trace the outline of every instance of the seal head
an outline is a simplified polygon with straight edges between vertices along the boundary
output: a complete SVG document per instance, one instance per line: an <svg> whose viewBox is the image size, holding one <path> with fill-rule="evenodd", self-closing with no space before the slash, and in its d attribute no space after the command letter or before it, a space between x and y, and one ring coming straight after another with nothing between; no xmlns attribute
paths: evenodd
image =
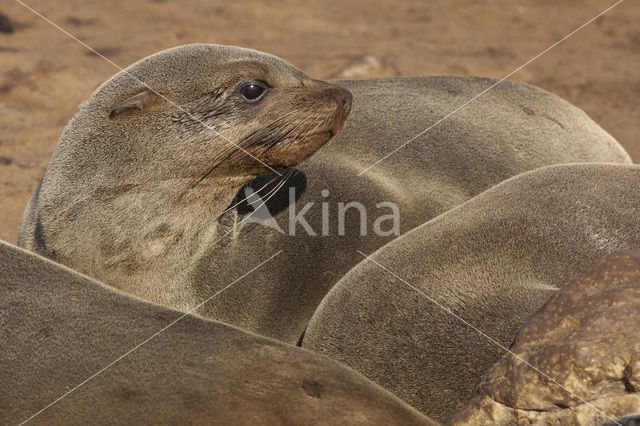
<svg viewBox="0 0 640 426"><path fill-rule="evenodd" d="M33 197L24 215L20 238L21 245L89 275L148 299L178 307L183 304L171 302L176 297L184 301L190 298L182 291L174 291L159 284L167 275L182 269L187 261L205 250L218 236L215 221L245 182L267 172L282 171L304 161L338 132L350 112L352 96L346 89L309 77L279 58L249 49L206 44L192 44L169 49L150 56L130 66L101 85L65 128L38 192ZM179 284L180 276L170 280Z"/></svg>

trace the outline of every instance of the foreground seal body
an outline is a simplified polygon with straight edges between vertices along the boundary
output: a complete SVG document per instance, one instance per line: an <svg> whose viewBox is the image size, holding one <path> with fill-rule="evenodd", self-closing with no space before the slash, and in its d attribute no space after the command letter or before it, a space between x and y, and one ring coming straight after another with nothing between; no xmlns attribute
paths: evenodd
<svg viewBox="0 0 640 426"><path fill-rule="evenodd" d="M602 257L619 250L640 247L640 166L604 164L578 164L546 167L514 177L387 244L346 274L325 297L308 325L302 346L323 353L350 366L393 392L436 420L444 420L475 394L482 375L504 354L503 350L473 328L478 329L505 347L509 347L519 329L558 289L574 280L584 269Z"/></svg>
<svg viewBox="0 0 640 426"><path fill-rule="evenodd" d="M0 241L0 310L3 314L0 335L3 347L0 357L0 423L15 424L26 420L78 385L83 384L30 420L36 424L111 424L115 421L126 424L218 424L241 425L270 424L334 424L367 425L372 424L431 425L435 424L391 394L350 369L317 354L245 332L225 324L191 316L179 320L184 314L134 298L74 272L53 262Z"/></svg>
<svg viewBox="0 0 640 426"><path fill-rule="evenodd" d="M466 77L429 77L337 82L355 95L355 104L347 124L334 139L283 179L272 172L251 178L268 170L161 99L147 96L139 84L121 73L100 88L65 129L44 179L25 213L19 244L140 297L182 309L193 306L277 252L282 251L262 274L251 276L199 310L200 314L295 344L316 307L333 284L360 260L356 248L369 253L396 237L514 175L548 164L572 162L630 162L629 157L614 139L579 110L554 95L524 84L505 81L362 175L357 174L495 82L489 79ZM336 131L348 111L348 96L332 85L312 80L270 55L223 46L197 45L177 48L149 57L128 69L153 86L162 87L168 96L236 142L266 140L245 145L274 168L295 165ZM240 84L263 78L273 88L255 103L247 103L230 95ZM294 140L263 151L274 135ZM362 208L350 206L341 225L338 210L351 202L359 202ZM269 225L245 221L252 214L272 219ZM400 218L377 221L396 212Z"/></svg>

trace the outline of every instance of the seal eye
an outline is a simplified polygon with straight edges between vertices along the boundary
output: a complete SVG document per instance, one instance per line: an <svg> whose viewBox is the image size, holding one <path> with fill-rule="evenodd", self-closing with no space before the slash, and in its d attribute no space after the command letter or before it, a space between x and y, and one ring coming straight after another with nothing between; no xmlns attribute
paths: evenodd
<svg viewBox="0 0 640 426"><path fill-rule="evenodd" d="M248 101L256 101L267 91L267 87L264 83L255 81L257 82L252 82L245 85L241 88L240 92L244 99Z"/></svg>

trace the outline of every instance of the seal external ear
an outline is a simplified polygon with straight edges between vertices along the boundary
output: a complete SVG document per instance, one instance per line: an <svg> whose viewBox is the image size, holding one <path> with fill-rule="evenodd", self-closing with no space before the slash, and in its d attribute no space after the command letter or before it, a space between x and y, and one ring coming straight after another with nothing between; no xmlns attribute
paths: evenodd
<svg viewBox="0 0 640 426"><path fill-rule="evenodd" d="M113 118L123 112L132 109L143 110L152 104L158 99L158 95L147 88L145 88L140 91L134 95L121 102L113 108L109 115L109 118Z"/></svg>

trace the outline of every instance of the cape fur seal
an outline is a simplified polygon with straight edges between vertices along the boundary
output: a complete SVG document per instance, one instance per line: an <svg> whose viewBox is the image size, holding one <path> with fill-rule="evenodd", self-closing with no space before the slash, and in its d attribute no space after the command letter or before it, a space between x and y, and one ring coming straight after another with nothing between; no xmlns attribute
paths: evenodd
<svg viewBox="0 0 640 426"><path fill-rule="evenodd" d="M335 282L359 261L355 248L370 252L403 233L512 176L548 164L572 162L631 162L619 144L580 110L542 90L521 83L504 82L358 178L362 170L495 82L489 79L469 77L427 77L335 82L355 94L355 105L344 129L286 180L272 173L250 179L261 170L260 164L212 135L158 98L149 103L136 97L141 87L121 72L102 86L80 110L64 131L43 181L26 210L18 244L135 295L176 308L191 306L279 250L283 251L268 268L199 310L199 314L292 343L297 341L318 303ZM165 88L168 95L235 141L252 140L252 135L269 136L272 121L283 116L299 122L309 115L334 118L322 140L327 138L341 121L343 95L334 86L312 80L272 56L238 48L209 45L188 45L153 55L127 69L154 87ZM218 92L241 74L253 80L263 78L275 88L254 104L224 103L224 109L201 93ZM241 221L261 209L241 204L252 196L272 214L271 227L257 222L241 227ZM336 210L357 201L369 216L350 206L341 225ZM394 212L389 203L397 206L401 223L377 220ZM306 135L301 135L282 150L306 143ZM123 112L109 120L110 111ZM212 163L219 167L206 175ZM296 191L290 203L289 189ZM330 217L325 227L322 215Z"/></svg>
<svg viewBox="0 0 640 426"><path fill-rule="evenodd" d="M188 315L32 419L28 424L110 424L114 422L129 424L216 424L242 425L271 424L359 424L436 425L428 419L394 396L347 367L308 351L248 333L227 325ZM178 312L131 297L41 257L0 241L0 309L2 321L0 336L3 347L0 357L0 423L13 424L24 421L183 315Z"/></svg>
<svg viewBox="0 0 640 426"><path fill-rule="evenodd" d="M640 341L638 335L640 321L640 248L617 253L601 260L582 274L577 280L561 289L537 312L518 333L511 350L584 399L580 400L511 355L506 353L490 370L482 380L479 395L473 398L469 405L455 415L450 423L457 426L468 425L563 424L600 426L604 420L611 426L615 425L614 418L623 426L630 413L640 413Z"/></svg>
<svg viewBox="0 0 640 426"><path fill-rule="evenodd" d="M19 238L20 245L128 292L172 307L183 308L194 305L196 288L189 281L189 263L197 258L217 240L216 220L245 182L270 170L283 170L299 163L316 150L338 131L350 111L351 97L348 91L327 83L311 79L280 59L253 50L196 43L163 51L135 63L100 86L65 128L42 181L25 212Z"/></svg>
<svg viewBox="0 0 640 426"><path fill-rule="evenodd" d="M579 273L602 257L616 251L640 246L640 166L604 164L576 164L546 167L514 177L387 244L346 274L325 297L309 323L302 346L327 355L357 370L438 421L444 420L473 396L483 374L504 354L503 350L446 310L442 305L507 348L523 323L561 287L575 279ZM400 280L379 265L387 268L406 282Z"/></svg>

